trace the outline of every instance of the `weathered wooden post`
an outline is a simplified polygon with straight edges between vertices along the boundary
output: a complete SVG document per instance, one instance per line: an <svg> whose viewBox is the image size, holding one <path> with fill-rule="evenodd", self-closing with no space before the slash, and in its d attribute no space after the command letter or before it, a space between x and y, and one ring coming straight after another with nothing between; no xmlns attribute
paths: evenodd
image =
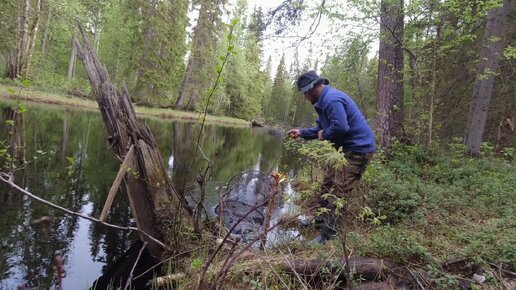
<svg viewBox="0 0 516 290"><path fill-rule="evenodd" d="M122 178L128 195L132 212L138 228L166 244L170 244L166 237L174 236L165 225L173 224L176 215L182 211L179 197L175 191L169 178L158 148L148 126L138 122L134 109L129 98L126 86L119 92L110 81L106 68L101 64L95 52L92 48L82 28L80 26L84 47L75 39L79 57L83 62L107 130L108 141L115 152L118 159L123 162L111 190L100 220L105 219ZM148 243L147 247L152 255L161 258L165 249L141 233L140 238Z"/></svg>

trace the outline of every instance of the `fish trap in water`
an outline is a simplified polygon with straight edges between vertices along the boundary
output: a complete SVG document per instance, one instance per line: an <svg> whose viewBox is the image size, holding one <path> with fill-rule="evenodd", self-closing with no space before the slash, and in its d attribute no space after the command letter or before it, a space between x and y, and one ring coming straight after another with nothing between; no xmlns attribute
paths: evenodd
<svg viewBox="0 0 516 290"><path fill-rule="evenodd" d="M222 199L215 208L216 213L230 232L233 237L240 236L244 242L253 238L260 234L265 218L265 212L268 202L268 198L274 188L274 179L270 174L258 171L244 171L231 179L228 183L226 192Z"/></svg>

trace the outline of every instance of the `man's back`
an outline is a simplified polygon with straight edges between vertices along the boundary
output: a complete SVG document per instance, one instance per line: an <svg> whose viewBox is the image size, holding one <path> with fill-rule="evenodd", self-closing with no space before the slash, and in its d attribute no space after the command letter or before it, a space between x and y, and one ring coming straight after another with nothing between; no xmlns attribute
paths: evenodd
<svg viewBox="0 0 516 290"><path fill-rule="evenodd" d="M343 147L345 152L367 153L376 152L376 147L374 134L360 110L353 100L346 94L329 86L325 86L319 99L315 106L315 108L319 116L319 120L324 131L324 138L335 144L336 148Z"/></svg>

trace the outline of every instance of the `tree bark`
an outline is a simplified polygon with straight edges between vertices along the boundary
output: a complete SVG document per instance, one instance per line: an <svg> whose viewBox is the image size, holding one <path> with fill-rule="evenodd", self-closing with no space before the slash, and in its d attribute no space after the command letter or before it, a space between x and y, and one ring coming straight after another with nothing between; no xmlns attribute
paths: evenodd
<svg viewBox="0 0 516 290"><path fill-rule="evenodd" d="M41 47L41 55L38 66L39 66L39 70L42 70L45 64L46 58L49 29L52 13L52 9L49 5L48 10L47 19L45 25Z"/></svg>
<svg viewBox="0 0 516 290"><path fill-rule="evenodd" d="M39 28L41 12L42 2L41 0L38 0L36 6L35 17L33 21L33 26L32 24L29 40L29 44L27 54L27 59L25 63L25 69L23 73L23 75L27 78L29 78L30 72L30 66L32 58L35 48L35 46L37 35Z"/></svg>
<svg viewBox="0 0 516 290"><path fill-rule="evenodd" d="M488 12L487 21L480 51L480 55L477 75L472 96L472 102L467 127L465 142L469 154L473 156L478 156L488 112L494 81L495 72L497 68L500 55L503 49L503 35L508 12L511 4L511 0L503 0L503 6L492 9Z"/></svg>
<svg viewBox="0 0 516 290"><path fill-rule="evenodd" d="M6 77L13 79L22 77L27 78L29 75L30 63L35 45L35 41L39 27L41 7L42 3L41 0L37 1L35 9L35 16L29 32L29 26L31 6L31 0L25 0L22 9L19 19L18 24L19 29L17 35L17 44L15 50L11 52L7 62Z"/></svg>
<svg viewBox="0 0 516 290"><path fill-rule="evenodd" d="M16 48L9 57L7 66L6 77L13 79L20 77L22 71L21 66L22 62L25 57L27 51L28 43L28 26L30 6L30 0L25 0L19 19L18 23L19 27L19 31L17 36L18 42Z"/></svg>
<svg viewBox="0 0 516 290"><path fill-rule="evenodd" d="M45 24L45 28L42 41L42 45L41 50L42 58L44 58L45 53L46 55L48 36L49 32L49 28L52 14L52 9L50 6L48 9L47 20Z"/></svg>
<svg viewBox="0 0 516 290"><path fill-rule="evenodd" d="M379 60L378 71L377 94L377 109L378 115L376 124L380 143L383 147L390 147L394 139L401 137L401 128L403 120L403 47L404 26L403 0L381 0L380 34Z"/></svg>

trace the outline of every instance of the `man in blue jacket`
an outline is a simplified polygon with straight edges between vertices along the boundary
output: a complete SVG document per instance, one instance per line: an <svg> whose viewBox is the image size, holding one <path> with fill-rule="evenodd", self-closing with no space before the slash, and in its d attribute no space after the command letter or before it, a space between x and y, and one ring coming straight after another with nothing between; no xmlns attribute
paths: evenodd
<svg viewBox="0 0 516 290"><path fill-rule="evenodd" d="M314 241L322 244L336 234L342 221L350 224L359 205L359 194L354 189L376 149L375 137L365 118L353 100L346 94L329 86L329 81L325 78L320 77L315 71L307 71L299 76L297 83L298 90L303 93L306 99L312 103L318 115L315 126L311 128L292 129L287 133L293 138L297 138L327 140L332 143L336 149L342 148L348 163L344 168L337 170L333 168L326 168L326 172L321 189L321 196L327 193L345 199L345 205L341 213L335 213L334 198L320 198L320 206L326 209L319 220L320 235Z"/></svg>

